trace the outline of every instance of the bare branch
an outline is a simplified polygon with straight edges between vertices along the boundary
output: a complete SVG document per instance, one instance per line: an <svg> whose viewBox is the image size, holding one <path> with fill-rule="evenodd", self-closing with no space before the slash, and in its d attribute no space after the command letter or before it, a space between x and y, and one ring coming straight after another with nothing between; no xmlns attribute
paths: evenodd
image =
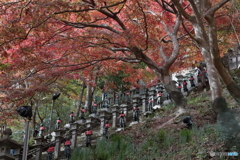
<svg viewBox="0 0 240 160"><path fill-rule="evenodd" d="M157 2L163 9L164 7L164 11L165 10L168 12L175 14L175 11L173 9L169 8L169 6L173 7L170 5L171 4L163 0L161 0L161 3L159 0L155 0L155 2Z"/></svg>
<svg viewBox="0 0 240 160"><path fill-rule="evenodd" d="M100 25L94 24L81 23L79 22L80 23L75 23L62 20L63 23L64 21L65 25L70 26L77 28L88 28L86 27L93 28L101 28L109 30L117 34L119 34L121 33L111 27L104 24L98 24Z"/></svg>
<svg viewBox="0 0 240 160"><path fill-rule="evenodd" d="M21 20L23 11L24 9L25 8L30 4L32 0L30 0L21 10L19 18L17 21L18 22Z"/></svg>
<svg viewBox="0 0 240 160"><path fill-rule="evenodd" d="M58 12L53 13L55 14L58 15L56 14L61 14L71 12L75 13L73 12L83 12L92 11L96 9L90 8L92 9L87 9L73 10L66 10Z"/></svg>
<svg viewBox="0 0 240 160"><path fill-rule="evenodd" d="M191 39L192 39L197 42L198 42L196 38L190 33L195 30L193 29L190 31L189 32L185 25L183 21L182 24L182 25L184 29L187 33L187 35L189 35Z"/></svg>
<svg viewBox="0 0 240 160"><path fill-rule="evenodd" d="M112 51L132 51L128 48L111 48Z"/></svg>
<svg viewBox="0 0 240 160"><path fill-rule="evenodd" d="M125 0L121 1L117 3L111 5L100 7L103 8L108 8L117 6L126 2L128 0Z"/></svg>

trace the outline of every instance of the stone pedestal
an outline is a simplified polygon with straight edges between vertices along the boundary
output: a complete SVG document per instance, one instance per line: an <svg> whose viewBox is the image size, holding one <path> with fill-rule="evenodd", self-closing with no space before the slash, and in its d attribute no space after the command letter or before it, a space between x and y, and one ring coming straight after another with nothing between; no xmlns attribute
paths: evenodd
<svg viewBox="0 0 240 160"><path fill-rule="evenodd" d="M35 138L36 145L35 143L36 151L36 155L35 160L42 160L42 147L43 147L42 143L44 139L40 137L39 137Z"/></svg>
<svg viewBox="0 0 240 160"><path fill-rule="evenodd" d="M87 116L86 121L85 123L87 128L91 128L91 125L92 117L88 117Z"/></svg>
<svg viewBox="0 0 240 160"><path fill-rule="evenodd" d="M118 105L115 105L111 107L112 113L112 126L113 128L117 127L117 113Z"/></svg>
<svg viewBox="0 0 240 160"><path fill-rule="evenodd" d="M85 120L81 119L79 120L77 120L76 123L80 124L84 124L85 122Z"/></svg>
<svg viewBox="0 0 240 160"><path fill-rule="evenodd" d="M101 122L100 129L100 134L101 136L103 132L103 128L105 123L106 116L108 112L105 110L103 110L99 112L100 116L99 117Z"/></svg>
<svg viewBox="0 0 240 160"><path fill-rule="evenodd" d="M55 142L54 155L54 159L58 159L57 160L60 158L60 153L61 143L63 130L55 130Z"/></svg>
<svg viewBox="0 0 240 160"><path fill-rule="evenodd" d="M71 124L70 128L72 135L72 140L71 138L72 146L74 149L77 145L77 135L78 125L79 127L78 123L75 123Z"/></svg>
<svg viewBox="0 0 240 160"><path fill-rule="evenodd" d="M146 101L147 96L146 98L146 93L145 93L141 95L142 101L142 112L145 113L146 111L147 104Z"/></svg>

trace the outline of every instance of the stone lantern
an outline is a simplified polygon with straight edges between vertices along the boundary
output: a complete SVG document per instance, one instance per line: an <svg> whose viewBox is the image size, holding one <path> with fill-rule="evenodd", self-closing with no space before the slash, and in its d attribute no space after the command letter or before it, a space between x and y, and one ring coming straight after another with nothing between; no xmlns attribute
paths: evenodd
<svg viewBox="0 0 240 160"><path fill-rule="evenodd" d="M112 115L112 128L118 127L117 126L117 117L118 107L120 106L117 105L115 105L111 107Z"/></svg>
<svg viewBox="0 0 240 160"><path fill-rule="evenodd" d="M182 83L184 78L184 76L180 74L179 74L175 76L177 79L178 83Z"/></svg>
<svg viewBox="0 0 240 160"><path fill-rule="evenodd" d="M0 160L14 160L16 159L15 155L16 156L20 154L20 150L22 147L22 145L11 139L10 136L12 133L11 129L10 128L6 128L4 132L3 133L5 136L1 139L0 140ZM11 154L10 155L10 151L11 149L15 151Z"/></svg>
<svg viewBox="0 0 240 160"><path fill-rule="evenodd" d="M99 111L100 116L99 117L99 118L101 122L100 127L100 135L102 135L105 122L105 121L107 117L107 115L112 114L106 110L103 110Z"/></svg>

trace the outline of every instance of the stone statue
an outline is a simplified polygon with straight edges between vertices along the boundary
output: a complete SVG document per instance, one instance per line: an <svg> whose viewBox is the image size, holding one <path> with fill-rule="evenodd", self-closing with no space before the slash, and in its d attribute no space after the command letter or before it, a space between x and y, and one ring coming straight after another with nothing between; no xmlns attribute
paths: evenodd
<svg viewBox="0 0 240 160"><path fill-rule="evenodd" d="M71 140L70 139L72 138L68 137L67 137L65 142L64 143L64 148L65 146L64 153L65 157L68 159L70 159L71 155L71 146L70 148L71 144Z"/></svg>
<svg viewBox="0 0 240 160"><path fill-rule="evenodd" d="M183 82L183 88L184 92L188 92L187 83L187 81L185 79Z"/></svg>
<svg viewBox="0 0 240 160"><path fill-rule="evenodd" d="M138 121L139 123L139 110L138 106L135 106L133 109L133 119L134 121Z"/></svg>
<svg viewBox="0 0 240 160"><path fill-rule="evenodd" d="M152 98L149 98L148 105L148 111L152 111L153 103L153 102Z"/></svg>
<svg viewBox="0 0 240 160"><path fill-rule="evenodd" d="M91 145L91 141L92 129L91 131L90 127L88 127L86 133L85 131L86 139L86 147L92 146Z"/></svg>
<svg viewBox="0 0 240 160"><path fill-rule="evenodd" d="M42 137L43 139L44 135L43 134L45 130L45 128L43 124L41 124L39 133L39 137Z"/></svg>
<svg viewBox="0 0 240 160"><path fill-rule="evenodd" d="M177 87L177 89L181 92L182 87L180 83L179 83Z"/></svg>
<svg viewBox="0 0 240 160"><path fill-rule="evenodd" d="M86 111L84 107L82 107L81 112L80 120L81 119L85 119L85 113Z"/></svg>
<svg viewBox="0 0 240 160"><path fill-rule="evenodd" d="M46 160L52 160L53 158L53 154L55 146L55 144L53 143L51 143L47 150L47 155Z"/></svg>
<svg viewBox="0 0 240 160"><path fill-rule="evenodd" d="M128 103L130 103L130 92L126 92L125 95L125 101Z"/></svg>
<svg viewBox="0 0 240 160"><path fill-rule="evenodd" d="M103 108L108 108L109 106L109 102L108 98L105 98L104 102L103 103Z"/></svg>
<svg viewBox="0 0 240 160"><path fill-rule="evenodd" d="M72 111L69 116L70 118L69 123L73 123L74 121L74 113Z"/></svg>
<svg viewBox="0 0 240 160"><path fill-rule="evenodd" d="M193 76L191 76L189 80L191 85L191 87L196 87L194 80L195 80Z"/></svg>
<svg viewBox="0 0 240 160"><path fill-rule="evenodd" d="M58 118L55 125L55 129L58 130L60 127L60 125L62 122L59 116Z"/></svg>
<svg viewBox="0 0 240 160"><path fill-rule="evenodd" d="M109 124L108 120L106 120L105 125L103 127L103 136L105 136L108 140L108 133L107 135L108 131L108 127L109 129L111 125Z"/></svg>
<svg viewBox="0 0 240 160"><path fill-rule="evenodd" d="M157 96L157 105L160 105L161 103L161 99L162 95L161 91L158 91Z"/></svg>
<svg viewBox="0 0 240 160"><path fill-rule="evenodd" d="M125 114L124 113L123 110L119 116L119 120L120 126L121 128L125 128L125 121L124 123Z"/></svg>
<svg viewBox="0 0 240 160"><path fill-rule="evenodd" d="M97 112L97 103L95 101L92 106L92 111L95 115Z"/></svg>

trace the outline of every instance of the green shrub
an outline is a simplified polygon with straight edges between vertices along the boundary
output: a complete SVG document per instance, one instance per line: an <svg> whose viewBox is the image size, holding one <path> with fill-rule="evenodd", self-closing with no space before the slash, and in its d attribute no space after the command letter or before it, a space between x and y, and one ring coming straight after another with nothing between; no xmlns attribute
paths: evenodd
<svg viewBox="0 0 240 160"><path fill-rule="evenodd" d="M93 153L91 149L89 148L82 148L78 147L74 149L72 153L71 160L91 160L91 156L89 156L93 154Z"/></svg>
<svg viewBox="0 0 240 160"><path fill-rule="evenodd" d="M191 141L191 131L187 129L183 129L185 130L181 130L180 134L180 138L179 141L180 139L180 144L183 144L188 142Z"/></svg>
<svg viewBox="0 0 240 160"><path fill-rule="evenodd" d="M166 134L164 129L160 129L157 135L156 134L157 141L161 143L164 142L165 138L166 138Z"/></svg>

